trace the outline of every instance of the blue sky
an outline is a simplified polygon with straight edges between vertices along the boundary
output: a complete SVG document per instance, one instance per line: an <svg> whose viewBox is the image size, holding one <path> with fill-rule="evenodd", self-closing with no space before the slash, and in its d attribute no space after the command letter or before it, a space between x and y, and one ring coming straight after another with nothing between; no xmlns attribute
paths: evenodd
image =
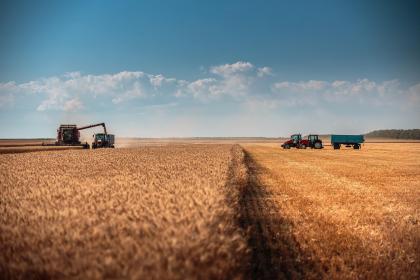
<svg viewBox="0 0 420 280"><path fill-rule="evenodd" d="M84 124L105 120L110 129L119 136L159 137L208 136L279 136L294 133L363 133L373 129L392 128L417 128L420 117L420 6L417 1L95 1L0 1L0 137L54 137L56 126L65 122Z"/></svg>

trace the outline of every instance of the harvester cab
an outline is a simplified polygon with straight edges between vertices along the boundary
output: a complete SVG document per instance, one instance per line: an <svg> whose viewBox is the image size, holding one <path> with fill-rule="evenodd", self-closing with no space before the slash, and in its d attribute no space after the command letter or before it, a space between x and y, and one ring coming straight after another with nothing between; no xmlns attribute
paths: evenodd
<svg viewBox="0 0 420 280"><path fill-rule="evenodd" d="M57 130L57 138L56 145L61 145L59 146L68 145L80 145L81 143L79 140L80 134L78 130L76 125L70 124L66 124L64 125L60 125L60 126Z"/></svg>

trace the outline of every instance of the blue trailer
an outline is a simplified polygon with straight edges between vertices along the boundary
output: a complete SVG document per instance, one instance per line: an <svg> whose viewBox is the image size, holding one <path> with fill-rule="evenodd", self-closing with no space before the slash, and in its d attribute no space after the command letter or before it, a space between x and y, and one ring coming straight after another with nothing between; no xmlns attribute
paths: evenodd
<svg viewBox="0 0 420 280"><path fill-rule="evenodd" d="M332 145L334 149L340 149L341 145L345 145L347 147L352 147L355 149L359 149L361 148L361 144L365 141L363 135L331 135L331 145Z"/></svg>

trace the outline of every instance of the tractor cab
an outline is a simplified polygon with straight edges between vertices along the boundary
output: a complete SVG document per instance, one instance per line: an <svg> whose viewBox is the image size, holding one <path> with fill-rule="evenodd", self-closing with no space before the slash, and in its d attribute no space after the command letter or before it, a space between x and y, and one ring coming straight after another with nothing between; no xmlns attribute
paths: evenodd
<svg viewBox="0 0 420 280"><path fill-rule="evenodd" d="M291 139L296 146L302 139L301 134L295 134L291 136Z"/></svg>
<svg viewBox="0 0 420 280"><path fill-rule="evenodd" d="M308 138L309 142L314 142L318 141L319 138L318 135L309 135Z"/></svg>
<svg viewBox="0 0 420 280"><path fill-rule="evenodd" d="M299 148L302 140L301 134L294 134L292 135L291 135L290 139L284 142L281 146L282 147L285 149L291 149L289 148L294 147Z"/></svg>
<svg viewBox="0 0 420 280"><path fill-rule="evenodd" d="M314 135L310 134L312 135L308 135L308 139L307 146L311 148L320 149L322 149L323 148L322 141L319 137L318 135Z"/></svg>
<svg viewBox="0 0 420 280"><path fill-rule="evenodd" d="M93 135L93 139L92 146L93 149L100 148L104 148L106 147L110 148L114 148L114 144L115 138L113 134L98 133Z"/></svg>

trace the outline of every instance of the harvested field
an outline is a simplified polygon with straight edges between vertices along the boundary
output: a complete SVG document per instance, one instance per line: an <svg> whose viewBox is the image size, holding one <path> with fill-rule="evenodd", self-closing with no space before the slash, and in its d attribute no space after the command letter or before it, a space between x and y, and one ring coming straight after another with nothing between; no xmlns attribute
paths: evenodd
<svg viewBox="0 0 420 280"><path fill-rule="evenodd" d="M288 277L352 279L358 278L383 279L418 279L420 275L420 145L373 144L365 145L361 151L347 150L282 150L276 145L260 145L245 145L248 164L252 175L244 197L243 209L248 221L254 226L253 235L253 266L254 275L265 278Z"/></svg>
<svg viewBox="0 0 420 280"><path fill-rule="evenodd" d="M111 149L83 151L39 152L20 154L4 154L0 156L0 274L7 278L119 278L154 279L215 278L228 278L241 277L243 262L247 263L247 248L243 232L237 225L237 216L239 204L239 184L245 174L242 151L239 146L227 145L196 145L188 146L171 145L162 147L146 147L134 149Z"/></svg>

